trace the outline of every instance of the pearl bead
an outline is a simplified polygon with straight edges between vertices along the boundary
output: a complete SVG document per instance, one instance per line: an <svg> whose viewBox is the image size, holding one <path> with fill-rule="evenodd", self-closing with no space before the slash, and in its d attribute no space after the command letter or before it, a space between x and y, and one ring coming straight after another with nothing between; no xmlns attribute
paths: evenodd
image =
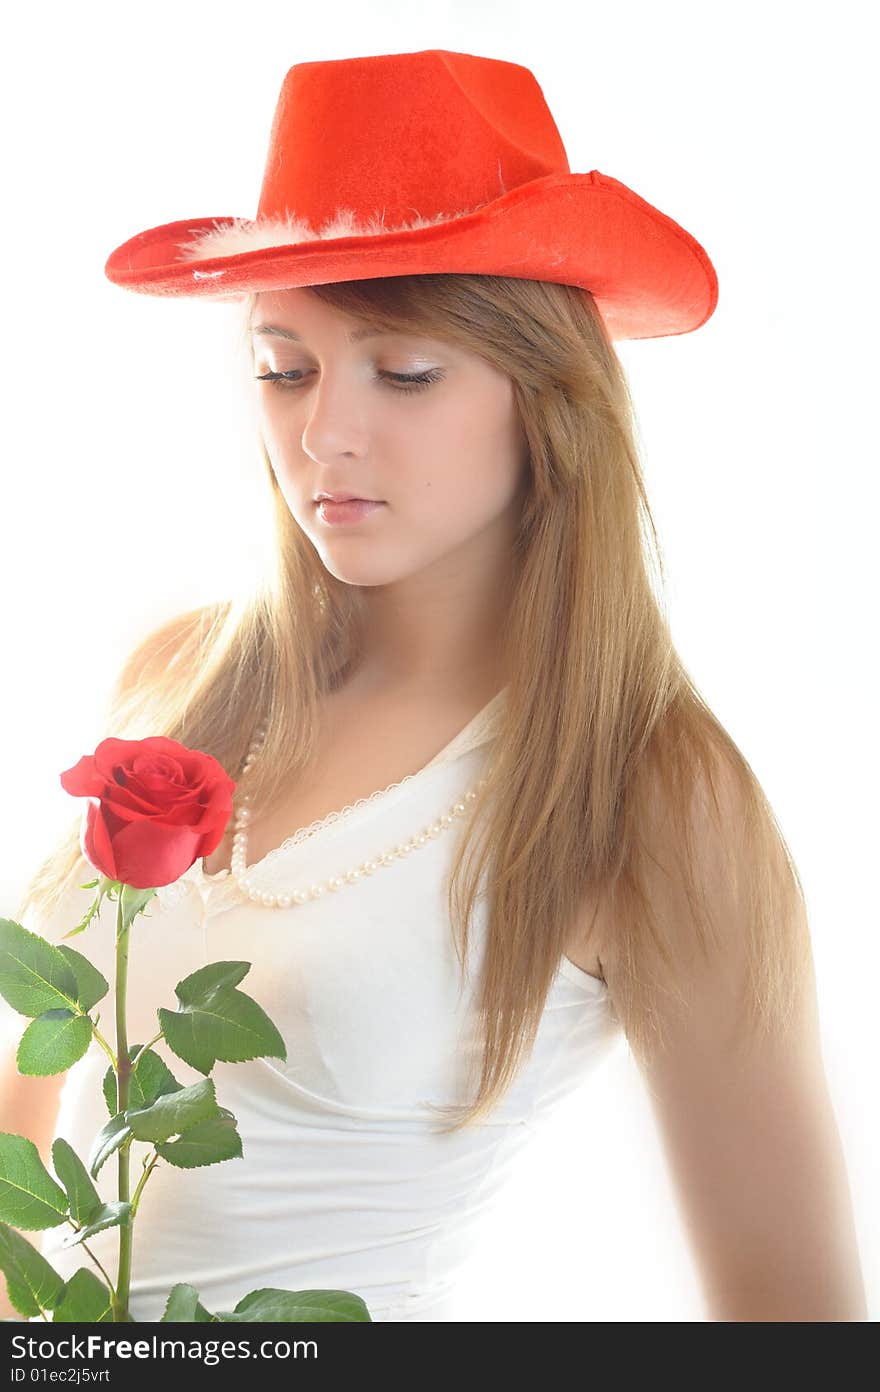
<svg viewBox="0 0 880 1392"><path fill-rule="evenodd" d="M242 894L252 902L268 907L288 908L321 898L326 893L332 893L367 876L422 847L452 825L478 797L478 790L486 786L492 771L492 767L479 781L476 788L468 790L447 812L407 840L320 884L313 884L308 888L276 893L261 890L255 886L247 872L247 833L252 814L250 793L241 793L235 816L230 869L231 877ZM242 769L243 774L252 766L266 735L265 726L257 729Z"/></svg>

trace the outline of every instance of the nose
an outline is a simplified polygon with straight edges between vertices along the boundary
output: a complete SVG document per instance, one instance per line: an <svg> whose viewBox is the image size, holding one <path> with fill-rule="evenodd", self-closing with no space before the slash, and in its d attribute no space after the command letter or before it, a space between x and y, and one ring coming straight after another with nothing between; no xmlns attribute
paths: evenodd
<svg viewBox="0 0 880 1392"><path fill-rule="evenodd" d="M367 444L367 424L354 387L344 382L340 373L334 381L326 375L307 391L306 418L301 437L302 449L317 462L328 462L341 458L346 459L364 457Z"/></svg>

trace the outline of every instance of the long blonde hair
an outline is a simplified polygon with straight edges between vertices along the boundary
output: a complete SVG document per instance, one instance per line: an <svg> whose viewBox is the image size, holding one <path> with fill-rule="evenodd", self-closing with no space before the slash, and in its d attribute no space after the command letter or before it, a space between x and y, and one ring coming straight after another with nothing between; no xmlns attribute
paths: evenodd
<svg viewBox="0 0 880 1392"><path fill-rule="evenodd" d="M810 959L802 885L773 812L745 757L698 693L673 644L662 604L663 563L639 465L629 384L590 293L568 285L480 275L420 275L320 285L311 292L342 312L387 326L448 338L510 375L529 448L529 477L516 544L518 565L507 627L509 686L493 755L494 769L453 858L447 906L463 966L475 896L488 887L487 937L479 1000L485 1042L476 1092L468 1107L453 1109L452 1132L487 1115L531 1052L547 994L588 896L614 925L615 1008L633 1052L645 1058L661 1036L657 993L676 994L676 958L654 918L647 893L649 843L641 833L660 806L666 823L680 828L679 874L696 893L687 826L701 774L713 790L720 765L741 792L740 846L749 869L749 1028L783 1027ZM268 742L249 775L257 805L269 807L315 750L317 704L362 649L360 591L329 574L287 508L261 440L267 490L268 565L250 591L175 618L138 644L121 671L106 707L108 732L129 739L160 733L212 754L237 779L255 729L266 717ZM18 909L53 907L84 866L79 847L80 812L66 837L36 872ZM706 904L695 913L693 931L706 952ZM256 296L246 301L243 334L248 340Z"/></svg>

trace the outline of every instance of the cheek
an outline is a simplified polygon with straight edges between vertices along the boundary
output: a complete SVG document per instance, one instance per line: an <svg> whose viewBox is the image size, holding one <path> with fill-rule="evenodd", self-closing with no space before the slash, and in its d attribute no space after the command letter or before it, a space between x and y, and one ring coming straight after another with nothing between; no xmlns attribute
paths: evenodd
<svg viewBox="0 0 880 1392"><path fill-rule="evenodd" d="M259 412L259 433L268 456L276 473L281 474L285 464L285 453L280 447L281 432L276 429L271 413L264 409Z"/></svg>
<svg viewBox="0 0 880 1392"><path fill-rule="evenodd" d="M298 443L298 437L294 431L281 427L265 413L261 424L261 435L267 455L278 485L285 491L292 503L295 499L296 490L302 484L304 457Z"/></svg>
<svg viewBox="0 0 880 1392"><path fill-rule="evenodd" d="M480 400L450 430L436 433L428 479L431 493L447 498L465 514L487 517L505 509L515 497L522 481L527 451L519 418L506 402Z"/></svg>
<svg viewBox="0 0 880 1392"><path fill-rule="evenodd" d="M432 470L421 480L419 488L407 494L426 529L452 538L465 537L489 524L511 507L517 492L518 472L511 458L500 459L465 455L446 461L445 467Z"/></svg>

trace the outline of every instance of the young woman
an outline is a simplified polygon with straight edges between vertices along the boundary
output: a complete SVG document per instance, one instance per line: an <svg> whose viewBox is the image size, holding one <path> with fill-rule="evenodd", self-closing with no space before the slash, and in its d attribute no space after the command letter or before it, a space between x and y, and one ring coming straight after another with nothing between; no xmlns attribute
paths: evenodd
<svg viewBox="0 0 880 1392"><path fill-rule="evenodd" d="M137 1215L130 1307L137 1319L158 1320L173 1282L191 1281L208 1309L228 1309L257 1286L356 1290L376 1320L454 1320L456 1274L513 1155L624 1033L648 1085L713 1320L860 1320L866 1316L845 1168L822 1065L809 934L800 880L772 811L745 757L697 692L676 651L652 578L648 509L627 386L612 340L693 332L713 313L718 285L707 254L680 225L598 170L574 175L535 77L517 64L434 50L291 67L278 102L257 218L183 221L138 234L109 257L108 277L132 291L242 299L273 532L259 589L173 620L130 656L111 699L107 732L132 737L163 733L215 755L238 781L235 818L225 842L159 895L131 941L129 1040L153 1037L157 1004L173 1005L174 983L207 960L250 960L245 985L283 1032L288 1057L214 1066L217 1098L237 1116L244 1158L194 1171L157 1167ZM23 904L34 929L59 938L82 913L79 823L34 879ZM99 1086L107 1060L94 1048L70 1071L54 1129L84 1155L107 1116ZM106 907L80 948L109 971L113 932ZM65 1276L85 1260L48 1232L41 1248ZM118 1237L107 1229L88 1245L111 1265ZM173 1059L181 1083L200 1078Z"/></svg>

